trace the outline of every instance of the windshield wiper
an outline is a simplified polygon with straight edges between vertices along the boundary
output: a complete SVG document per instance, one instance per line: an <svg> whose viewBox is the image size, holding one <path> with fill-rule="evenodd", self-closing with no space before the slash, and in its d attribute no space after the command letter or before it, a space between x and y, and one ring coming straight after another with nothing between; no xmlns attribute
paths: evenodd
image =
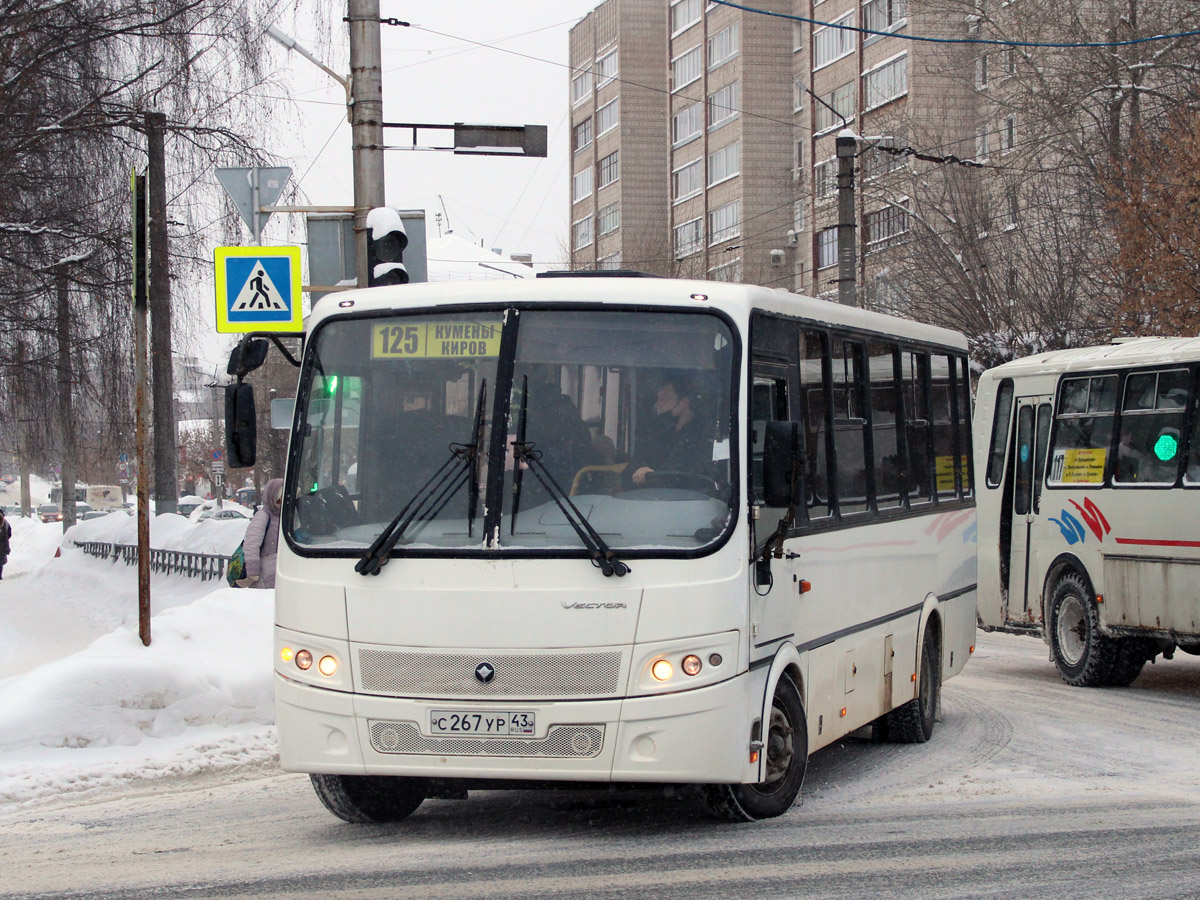
<svg viewBox="0 0 1200 900"><path fill-rule="evenodd" d="M510 520L510 534L515 534L515 528L520 506L521 493L524 470L514 458L513 495L513 507ZM528 404L528 376L522 376L522 404L517 427L516 441L521 444L525 444Z"/></svg>
<svg viewBox="0 0 1200 900"><path fill-rule="evenodd" d="M433 475L418 490L368 548L362 559L355 564L355 571L363 575L377 575L389 560L389 555L411 524L419 518L427 520L435 518L463 485L471 483L477 472L483 403L486 392L486 379L482 380L473 422L473 444L451 444L450 455ZM476 509L475 492L472 488L468 511L468 528L469 534Z"/></svg>
<svg viewBox="0 0 1200 900"><path fill-rule="evenodd" d="M631 571L630 567L621 561L559 485L541 461L542 453L535 449L535 443L523 441L513 441L515 465L526 462L534 475L550 495L589 552L592 564L600 569L606 577L616 576L621 577Z"/></svg>

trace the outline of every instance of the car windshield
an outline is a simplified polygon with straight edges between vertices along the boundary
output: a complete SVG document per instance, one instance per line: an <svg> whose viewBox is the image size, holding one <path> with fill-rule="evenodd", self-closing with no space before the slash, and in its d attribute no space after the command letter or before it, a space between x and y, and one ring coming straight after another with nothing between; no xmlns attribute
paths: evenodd
<svg viewBox="0 0 1200 900"><path fill-rule="evenodd" d="M400 531L396 553L436 550L561 550L568 555L586 552L586 543L571 520L579 515L614 551L694 551L716 541L733 522L731 433L734 345L726 321L712 313L532 309L329 321L313 335L302 381L297 475L284 519L290 537L301 551L364 549L390 526Z"/></svg>

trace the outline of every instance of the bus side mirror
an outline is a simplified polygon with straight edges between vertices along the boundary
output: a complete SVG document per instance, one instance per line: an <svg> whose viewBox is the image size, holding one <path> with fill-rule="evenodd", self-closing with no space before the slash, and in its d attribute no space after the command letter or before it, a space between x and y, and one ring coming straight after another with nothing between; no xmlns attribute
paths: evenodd
<svg viewBox="0 0 1200 900"><path fill-rule="evenodd" d="M240 382L225 386L226 446L226 464L231 468L246 468L254 465L256 458L256 412L252 385Z"/></svg>
<svg viewBox="0 0 1200 900"><path fill-rule="evenodd" d="M266 339L244 339L232 349L227 366L227 374L241 379L264 364L270 345Z"/></svg>
<svg viewBox="0 0 1200 900"><path fill-rule="evenodd" d="M804 464L804 436L800 423L772 421L766 423L763 452L763 496L766 507L789 508L801 505L804 498L803 480Z"/></svg>

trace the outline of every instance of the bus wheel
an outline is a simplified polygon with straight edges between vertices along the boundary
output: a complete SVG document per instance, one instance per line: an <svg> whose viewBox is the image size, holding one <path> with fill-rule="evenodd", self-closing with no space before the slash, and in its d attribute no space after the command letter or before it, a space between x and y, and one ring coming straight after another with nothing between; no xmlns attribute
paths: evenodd
<svg viewBox="0 0 1200 900"><path fill-rule="evenodd" d="M776 817L788 811L794 803L800 791L806 770L808 751L806 715L799 691L789 676L782 675L776 687L764 742L765 780L757 784L707 785L703 787L703 798L708 809L720 819L745 822Z"/></svg>
<svg viewBox="0 0 1200 900"><path fill-rule="evenodd" d="M922 643L918 695L892 711L885 717L885 726L883 730L887 740L897 743L924 743L930 739L934 731L940 691L940 669L941 649L937 621L931 617L926 626Z"/></svg>
<svg viewBox="0 0 1200 900"><path fill-rule="evenodd" d="M1052 657L1063 679L1072 686L1101 686L1109 684L1117 658L1116 641L1101 634L1098 610L1082 577L1073 572L1065 575L1057 582L1049 604L1049 626Z"/></svg>
<svg viewBox="0 0 1200 900"><path fill-rule="evenodd" d="M363 824L393 822L404 819L416 810L426 797L424 779L386 776L311 774L310 778L317 796L328 810L336 816L348 822Z"/></svg>

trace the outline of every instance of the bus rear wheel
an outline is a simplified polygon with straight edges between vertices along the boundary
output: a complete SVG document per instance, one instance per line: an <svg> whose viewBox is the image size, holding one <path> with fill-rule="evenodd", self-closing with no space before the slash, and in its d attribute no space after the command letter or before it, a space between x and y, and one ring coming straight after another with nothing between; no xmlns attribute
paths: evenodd
<svg viewBox="0 0 1200 900"><path fill-rule="evenodd" d="M926 626L922 643L918 692L916 697L893 710L884 717L883 733L888 741L899 743L925 743L931 738L934 731L940 692L941 675L940 671L941 647L936 619L931 618Z"/></svg>
<svg viewBox="0 0 1200 900"><path fill-rule="evenodd" d="M310 778L317 796L330 812L347 822L358 824L368 824L400 821L415 811L426 798L426 786L423 779L386 776L311 774Z"/></svg>
<svg viewBox="0 0 1200 900"><path fill-rule="evenodd" d="M1104 686L1113 684L1111 680L1118 662L1118 646L1115 640L1104 635L1100 629L1099 613L1086 582L1079 574L1071 572L1059 578L1050 600L1048 621L1052 657L1064 681L1074 686Z"/></svg>
<svg viewBox="0 0 1200 900"><path fill-rule="evenodd" d="M801 789L807 765L808 748L806 715L798 688L788 675L781 676L775 690L769 720L764 737L765 779L757 784L707 785L701 789L706 807L716 816L729 821L747 822L780 816L792 807Z"/></svg>

